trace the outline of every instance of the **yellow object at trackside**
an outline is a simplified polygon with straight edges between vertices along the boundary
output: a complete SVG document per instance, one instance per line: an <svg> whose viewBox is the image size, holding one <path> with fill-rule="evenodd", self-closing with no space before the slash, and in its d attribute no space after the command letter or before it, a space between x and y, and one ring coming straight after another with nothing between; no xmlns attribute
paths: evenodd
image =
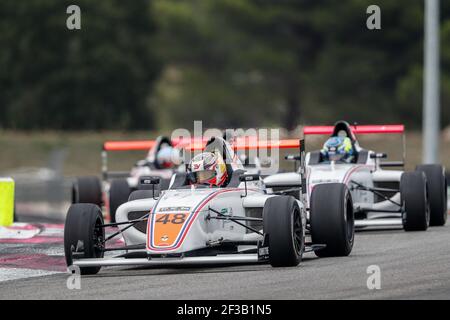
<svg viewBox="0 0 450 320"><path fill-rule="evenodd" d="M9 178L0 178L0 226L9 226L13 224L14 218L14 200L15 184L13 179Z"/></svg>

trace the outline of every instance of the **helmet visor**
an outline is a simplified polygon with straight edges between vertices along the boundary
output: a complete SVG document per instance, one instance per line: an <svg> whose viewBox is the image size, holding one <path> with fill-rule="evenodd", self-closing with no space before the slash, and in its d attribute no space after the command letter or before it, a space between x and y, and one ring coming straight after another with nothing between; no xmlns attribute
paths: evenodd
<svg viewBox="0 0 450 320"><path fill-rule="evenodd" d="M196 182L199 183L206 183L217 175L215 170L204 170L202 171L198 171L194 173L196 178Z"/></svg>

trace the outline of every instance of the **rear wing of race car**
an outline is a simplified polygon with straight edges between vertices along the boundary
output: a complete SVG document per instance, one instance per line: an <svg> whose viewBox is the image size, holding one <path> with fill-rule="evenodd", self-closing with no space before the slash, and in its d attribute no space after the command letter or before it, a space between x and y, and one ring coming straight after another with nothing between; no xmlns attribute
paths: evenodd
<svg viewBox="0 0 450 320"><path fill-rule="evenodd" d="M104 142L102 152L102 176L104 181L113 178L121 178L128 177L131 173L128 171L108 171L108 152L143 151L148 152L158 144L157 140L130 140L128 141L108 141ZM197 147L203 147L205 141L189 140L189 143L185 140L179 139L175 139L171 141L174 146L187 145L191 146L192 148Z"/></svg>
<svg viewBox="0 0 450 320"><path fill-rule="evenodd" d="M236 139L232 145L232 147L235 151L244 150L267 149L291 149L300 147L300 141L297 139L291 139L269 140L259 140L255 137L241 137Z"/></svg>
<svg viewBox="0 0 450 320"><path fill-rule="evenodd" d="M112 172L108 171L108 152L141 151L148 151L156 145L157 141L155 140L134 140L130 141L108 141L104 142L102 152L102 176L104 181L113 178L129 177L129 171L118 171ZM232 145L233 151L264 149L270 149L277 148L282 149L299 148L300 146L299 140L295 139L271 140L259 140L255 137L242 137L236 138ZM209 139L207 138L194 138L192 139L172 139L172 143L174 146L182 148L187 151L202 151Z"/></svg>
<svg viewBox="0 0 450 320"><path fill-rule="evenodd" d="M353 125L350 128L354 134L404 134L404 125ZM325 135L332 134L334 130L335 126L304 126L304 135Z"/></svg>
<svg viewBox="0 0 450 320"><path fill-rule="evenodd" d="M406 143L405 128L403 124L397 124L393 125L354 125L348 126L353 134L402 134L402 161L384 161L380 163L380 166L385 167L402 167L405 165L406 157ZM303 131L305 136L308 135L332 135L336 127L332 126L305 126Z"/></svg>
<svg viewBox="0 0 450 320"><path fill-rule="evenodd" d="M120 178L129 176L129 171L122 171L108 172L108 152L129 151L147 151L154 147L157 141L153 140L136 140L134 141L108 141L104 142L102 151L101 155L102 159L102 177L104 181L105 181L111 178Z"/></svg>
<svg viewBox="0 0 450 320"><path fill-rule="evenodd" d="M268 149L297 149L299 153L296 155L289 155L285 156L285 160L293 160L296 164L294 171L300 173L300 180L298 185L277 185L277 187L286 187L291 191L298 188L301 194L300 202L301 200L306 208L307 204L306 163L306 145L304 137L300 139L284 139L268 141L260 141L253 137L247 137L240 141L237 140L234 146L236 150Z"/></svg>

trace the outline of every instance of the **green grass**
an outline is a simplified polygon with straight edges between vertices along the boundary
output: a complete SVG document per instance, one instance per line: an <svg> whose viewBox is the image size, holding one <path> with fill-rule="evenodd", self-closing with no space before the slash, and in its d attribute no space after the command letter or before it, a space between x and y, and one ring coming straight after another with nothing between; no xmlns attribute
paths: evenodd
<svg viewBox="0 0 450 320"><path fill-rule="evenodd" d="M70 176L100 174L101 166L101 150L104 140L118 140L147 139L154 138L155 134L147 132L83 132L79 133L67 132L33 132L29 133L6 131L0 131L0 174L22 167L43 167L48 166L49 156L56 150L65 150L65 158L63 170L64 175ZM401 160L401 138L397 135L360 136L360 145L381 152L387 152L391 160ZM144 157L146 152L123 152L111 154L110 159L111 169L122 170L128 170L138 160ZM407 168L412 168L421 161L421 135L417 132L407 132ZM442 141L441 154L441 162L450 168L450 154L449 141ZM307 149L317 149L323 142L326 137L308 137L307 144ZM290 164L283 164L283 168L290 168Z"/></svg>

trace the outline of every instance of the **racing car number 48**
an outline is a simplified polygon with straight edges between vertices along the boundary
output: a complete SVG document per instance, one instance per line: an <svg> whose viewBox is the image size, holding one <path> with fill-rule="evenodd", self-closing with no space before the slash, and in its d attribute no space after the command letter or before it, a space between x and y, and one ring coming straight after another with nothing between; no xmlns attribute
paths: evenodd
<svg viewBox="0 0 450 320"><path fill-rule="evenodd" d="M156 223L160 223L165 224L169 223L176 224L181 224L185 222L187 214L183 213L178 213L176 214L160 214L160 217L155 220Z"/></svg>

